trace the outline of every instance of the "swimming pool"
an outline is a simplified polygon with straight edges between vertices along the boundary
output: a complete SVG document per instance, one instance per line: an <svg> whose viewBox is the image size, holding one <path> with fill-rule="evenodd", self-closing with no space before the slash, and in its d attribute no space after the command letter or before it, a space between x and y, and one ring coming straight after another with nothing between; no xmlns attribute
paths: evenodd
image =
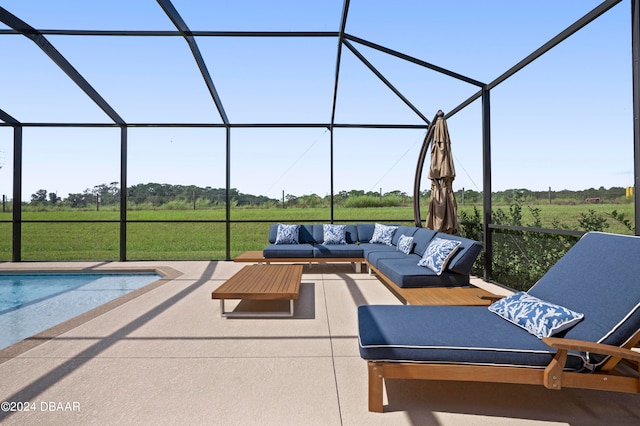
<svg viewBox="0 0 640 426"><path fill-rule="evenodd" d="M156 273L126 273L22 273L0 274L0 350L90 310L160 279L162 276Z"/></svg>

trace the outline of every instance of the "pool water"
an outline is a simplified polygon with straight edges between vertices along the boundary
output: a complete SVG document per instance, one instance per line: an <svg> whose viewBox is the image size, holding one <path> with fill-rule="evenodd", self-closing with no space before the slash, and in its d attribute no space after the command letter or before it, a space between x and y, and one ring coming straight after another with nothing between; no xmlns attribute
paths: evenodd
<svg viewBox="0 0 640 426"><path fill-rule="evenodd" d="M128 293L160 279L160 275L153 273L60 273L56 274L46 273L35 274L0 274L0 349L4 348Z"/></svg>

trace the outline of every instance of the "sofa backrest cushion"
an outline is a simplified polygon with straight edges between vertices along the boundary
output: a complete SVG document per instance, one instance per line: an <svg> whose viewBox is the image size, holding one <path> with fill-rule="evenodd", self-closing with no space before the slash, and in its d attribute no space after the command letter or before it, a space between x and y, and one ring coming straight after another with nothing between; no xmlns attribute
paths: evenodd
<svg viewBox="0 0 640 426"><path fill-rule="evenodd" d="M345 229L345 236L347 244L354 244L358 242L359 240L357 227L356 225L348 224Z"/></svg>
<svg viewBox="0 0 640 426"><path fill-rule="evenodd" d="M373 236L374 231L375 227L375 224L357 224L357 235L359 243L369 243L369 242Z"/></svg>
<svg viewBox="0 0 640 426"><path fill-rule="evenodd" d="M300 244L307 243L314 243L314 225L300 225L299 231L298 240ZM271 224L270 226L268 239L269 243L274 244L276 240L278 224ZM320 235L322 238L322 225L320 225Z"/></svg>
<svg viewBox="0 0 640 426"><path fill-rule="evenodd" d="M274 244L276 240L277 236L277 232L278 224L271 224L270 226L268 239L269 243Z"/></svg>
<svg viewBox="0 0 640 426"><path fill-rule="evenodd" d="M313 244L314 243L322 244L324 241L324 231L323 226L324 225L320 224L318 225L308 225L312 227Z"/></svg>
<svg viewBox="0 0 640 426"><path fill-rule="evenodd" d="M414 234L418 229L419 228L406 226L400 225L402 226L398 226L398 228L395 232L392 238L392 244L397 247L399 239L402 235L411 236L415 235Z"/></svg>
<svg viewBox="0 0 640 426"><path fill-rule="evenodd" d="M584 314L584 319L565 333L564 337L568 338L598 342L619 346L623 344L640 329L640 237L592 232L585 234L527 293L544 300Z"/></svg>
<svg viewBox="0 0 640 426"><path fill-rule="evenodd" d="M450 271L465 275L470 274L474 263L476 260L482 249L482 245L477 241L453 235L443 233L439 233L436 235L440 238L449 239L461 242L456 253L450 261L447 267Z"/></svg>
<svg viewBox="0 0 640 426"><path fill-rule="evenodd" d="M300 225L299 234L299 241L301 244L306 243L313 243L315 242L314 233L314 226L316 225L303 224L305 225ZM320 225L320 229L322 229L322 225Z"/></svg>
<svg viewBox="0 0 640 426"><path fill-rule="evenodd" d="M426 228L417 228L413 235L414 239L414 252L422 257L431 240L432 240L437 233L436 231Z"/></svg>

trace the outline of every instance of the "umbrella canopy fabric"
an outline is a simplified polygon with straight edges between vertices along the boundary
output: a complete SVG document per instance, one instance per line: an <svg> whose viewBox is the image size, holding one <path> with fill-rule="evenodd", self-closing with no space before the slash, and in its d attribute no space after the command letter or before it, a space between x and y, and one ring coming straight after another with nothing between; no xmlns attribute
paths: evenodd
<svg viewBox="0 0 640 426"><path fill-rule="evenodd" d="M434 133L431 152L431 161L428 173L428 177L432 182L428 216L426 220L426 227L434 230L451 234L456 234L458 230L457 211L457 204L454 195L452 185L455 178L455 169L451 152L451 142L446 121L443 117L439 117L434 125Z"/></svg>

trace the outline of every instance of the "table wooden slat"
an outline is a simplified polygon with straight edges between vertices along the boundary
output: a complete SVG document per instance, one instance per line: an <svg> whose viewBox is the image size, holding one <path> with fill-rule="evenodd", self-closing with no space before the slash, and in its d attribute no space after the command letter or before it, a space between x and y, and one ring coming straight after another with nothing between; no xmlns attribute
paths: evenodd
<svg viewBox="0 0 640 426"><path fill-rule="evenodd" d="M299 292L303 267L302 265L250 265L243 268L218 288L212 292L212 299L238 299L261 300L296 300L299 296Z"/></svg>

